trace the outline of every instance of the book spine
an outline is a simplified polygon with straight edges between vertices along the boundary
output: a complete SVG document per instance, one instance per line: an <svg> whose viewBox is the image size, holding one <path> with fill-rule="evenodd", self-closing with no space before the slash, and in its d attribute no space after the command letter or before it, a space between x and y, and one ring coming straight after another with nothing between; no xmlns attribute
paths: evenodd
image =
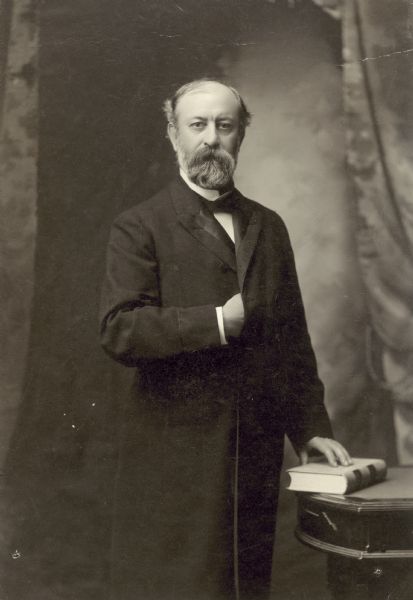
<svg viewBox="0 0 413 600"><path fill-rule="evenodd" d="M351 493L359 490L384 480L386 476L387 470L385 463L376 464L372 464L361 467L350 472L346 476L347 485L346 488L345 493Z"/></svg>

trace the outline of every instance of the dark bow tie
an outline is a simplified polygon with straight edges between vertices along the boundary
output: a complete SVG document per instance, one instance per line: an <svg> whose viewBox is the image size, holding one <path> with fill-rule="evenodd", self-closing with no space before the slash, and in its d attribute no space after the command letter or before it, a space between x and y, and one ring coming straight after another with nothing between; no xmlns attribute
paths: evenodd
<svg viewBox="0 0 413 600"><path fill-rule="evenodd" d="M232 192L227 192L215 200L211 201L206 199L203 199L207 207L214 213L219 212L226 212L231 213L239 208L239 204L238 200Z"/></svg>

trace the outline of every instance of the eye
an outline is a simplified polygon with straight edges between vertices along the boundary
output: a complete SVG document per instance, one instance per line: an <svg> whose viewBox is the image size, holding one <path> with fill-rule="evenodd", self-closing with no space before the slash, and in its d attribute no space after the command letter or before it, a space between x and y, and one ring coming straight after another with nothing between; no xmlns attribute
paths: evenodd
<svg viewBox="0 0 413 600"><path fill-rule="evenodd" d="M190 127L193 129L197 130L201 130L204 126L205 125L203 121L197 121L192 123L191 122Z"/></svg>
<svg viewBox="0 0 413 600"><path fill-rule="evenodd" d="M223 121L218 123L218 128L223 131L228 131L232 130L233 126L232 122L227 121Z"/></svg>

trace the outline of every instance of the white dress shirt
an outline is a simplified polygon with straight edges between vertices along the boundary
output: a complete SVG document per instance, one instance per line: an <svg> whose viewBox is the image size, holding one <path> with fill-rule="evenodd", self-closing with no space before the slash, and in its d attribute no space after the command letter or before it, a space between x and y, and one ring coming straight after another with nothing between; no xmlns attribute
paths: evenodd
<svg viewBox="0 0 413 600"><path fill-rule="evenodd" d="M180 174L182 178L189 187L199 195L207 200L212 201L217 200L221 195L218 190L211 190L202 188L191 181L183 170L180 168ZM235 243L235 237L232 213L218 211L214 212L214 216L224 229L233 242ZM217 319L220 338L222 346L228 344L225 334L222 306L216 308Z"/></svg>

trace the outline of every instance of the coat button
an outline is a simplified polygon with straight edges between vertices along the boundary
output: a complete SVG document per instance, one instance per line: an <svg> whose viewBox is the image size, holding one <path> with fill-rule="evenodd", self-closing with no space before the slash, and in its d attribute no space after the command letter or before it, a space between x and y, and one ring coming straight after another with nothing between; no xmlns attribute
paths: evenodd
<svg viewBox="0 0 413 600"><path fill-rule="evenodd" d="M221 264L220 269L222 273L226 273L230 271L231 270L229 266L225 264Z"/></svg>

